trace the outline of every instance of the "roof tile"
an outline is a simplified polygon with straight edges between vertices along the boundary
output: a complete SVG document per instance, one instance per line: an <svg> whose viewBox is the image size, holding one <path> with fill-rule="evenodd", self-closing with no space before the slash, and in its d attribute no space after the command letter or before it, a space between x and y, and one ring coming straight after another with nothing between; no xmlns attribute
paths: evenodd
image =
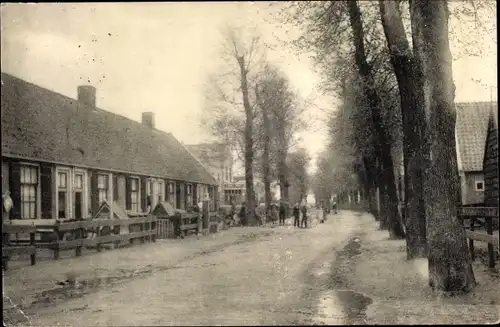
<svg viewBox="0 0 500 327"><path fill-rule="evenodd" d="M482 171L485 145L487 133L489 115L492 110L498 111L498 102L470 102L468 103L456 103L457 118L456 123L456 131L458 143L458 149L462 165L463 171Z"/></svg>

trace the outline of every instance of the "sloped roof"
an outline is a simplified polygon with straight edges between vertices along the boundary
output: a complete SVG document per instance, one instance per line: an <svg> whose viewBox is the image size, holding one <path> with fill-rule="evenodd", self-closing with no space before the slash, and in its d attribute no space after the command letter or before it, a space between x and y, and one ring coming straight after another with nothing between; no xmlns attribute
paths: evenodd
<svg viewBox="0 0 500 327"><path fill-rule="evenodd" d="M172 134L148 127L140 123L98 108L92 108L84 105L73 99L24 81L8 74L1 73L2 84L1 91L2 155L19 157L99 169L132 173L169 179L218 185L211 175L181 144Z"/></svg>
<svg viewBox="0 0 500 327"><path fill-rule="evenodd" d="M213 166L219 166L221 162L222 162L227 151L224 145L219 143L204 143L200 144L184 145L188 150L202 162L206 162Z"/></svg>
<svg viewBox="0 0 500 327"><path fill-rule="evenodd" d="M165 215L170 217L175 215L175 209L168 201L159 202L152 212L153 215L165 216Z"/></svg>
<svg viewBox="0 0 500 327"><path fill-rule="evenodd" d="M456 123L456 136L458 144L457 149L463 171L483 171L483 166L484 152L488 126L488 121L491 110L497 111L498 106L497 102L470 102L468 103L456 103L457 118Z"/></svg>

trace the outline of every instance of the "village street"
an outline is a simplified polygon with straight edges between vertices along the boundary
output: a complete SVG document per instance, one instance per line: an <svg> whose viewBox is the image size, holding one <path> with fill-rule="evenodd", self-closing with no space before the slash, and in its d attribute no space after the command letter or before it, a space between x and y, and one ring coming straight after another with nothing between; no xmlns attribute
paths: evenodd
<svg viewBox="0 0 500 327"><path fill-rule="evenodd" d="M332 324L480 323L498 321L500 314L500 298L497 291L499 275L487 270L481 261L476 260L474 268L479 284L471 294L449 299L434 295L428 287L427 267L424 261L408 262L405 258L404 241L391 241L369 214L341 210L338 215L330 215L325 225L314 220L312 229L295 229L289 219L286 227L237 227L198 239L194 236L181 240L160 240L156 243L62 259L58 261L50 260L31 266L16 267L4 275L4 320L8 326L102 326L180 325ZM57 286L68 276L77 280L75 285Z"/></svg>
<svg viewBox="0 0 500 327"><path fill-rule="evenodd" d="M357 214L345 212L340 215L331 215L326 224L317 224L316 219L310 229L295 229L289 219L286 227L264 228L236 228L197 240L196 237L174 241L184 246L184 251L175 247L168 249L171 243L159 241L153 244L89 255L83 257L45 262L33 267L26 267L22 273L8 271L18 276L6 276L6 294L19 294L20 290L9 284L10 277L24 276L26 283L33 283L28 275L44 274L43 278L50 279L49 272L58 266L63 270L75 272L77 283L90 285L89 279L106 279L109 283L102 282L82 296L76 296L78 290L73 290L73 296L64 296L62 286L45 301L40 301L40 295L32 295L36 303L26 306L24 311L35 326L47 326L66 325L76 326L101 325L209 325L284 324L313 322L318 295L328 278L331 264L337 252L362 225ZM77 265L83 266L85 262L97 271L92 278ZM135 253L129 262L124 256L127 251ZM57 279L63 279L63 273L53 279L54 289ZM115 270L108 266L117 262ZM121 257L119 264L115 257Z"/></svg>

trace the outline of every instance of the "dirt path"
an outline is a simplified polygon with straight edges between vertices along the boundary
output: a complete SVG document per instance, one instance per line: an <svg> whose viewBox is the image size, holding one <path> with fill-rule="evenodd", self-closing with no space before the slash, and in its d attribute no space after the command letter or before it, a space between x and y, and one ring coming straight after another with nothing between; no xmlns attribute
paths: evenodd
<svg viewBox="0 0 500 327"><path fill-rule="evenodd" d="M309 272L335 256L335 250L341 248L358 227L355 214L342 214L330 219L326 223L307 229L296 229L291 226L273 228L249 229L230 240L230 236L219 245L214 243L207 251L198 251L194 254L173 262L167 251L152 262L135 258L132 263L134 270L140 272L98 287L93 290L73 298L67 297L58 302L46 295L48 303L36 302L24 310L35 326L49 326L166 325L214 325L289 324L304 321L315 314L316 296L317 291ZM208 248L205 243L199 241L198 245ZM154 251L154 245L147 250Z"/></svg>

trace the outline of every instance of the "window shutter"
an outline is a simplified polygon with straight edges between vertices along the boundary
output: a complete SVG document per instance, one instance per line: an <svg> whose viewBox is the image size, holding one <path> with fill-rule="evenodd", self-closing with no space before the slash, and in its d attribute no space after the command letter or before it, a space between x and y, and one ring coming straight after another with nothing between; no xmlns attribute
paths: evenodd
<svg viewBox="0 0 500 327"><path fill-rule="evenodd" d="M167 180L165 180L164 183L164 187L165 201L170 201L171 199L170 200L169 187L169 183L171 183Z"/></svg>
<svg viewBox="0 0 500 327"><path fill-rule="evenodd" d="M197 198L197 184L192 184L192 199L193 205L196 205L198 203Z"/></svg>
<svg viewBox="0 0 500 327"><path fill-rule="evenodd" d="M96 214L99 208L99 203L98 182L98 175L96 172L92 172L91 175L90 180L91 180L90 184L90 188L91 206L91 213L92 217Z"/></svg>
<svg viewBox="0 0 500 327"><path fill-rule="evenodd" d="M41 174L40 172L41 180L41 219L52 219L53 214L52 209L53 194L52 171L52 166L48 164L42 164L41 167Z"/></svg>
<svg viewBox="0 0 500 327"><path fill-rule="evenodd" d="M126 177L126 181L125 185L126 191L125 189L126 195L126 210L131 210L131 201L132 203L131 196L131 182L129 177Z"/></svg>
<svg viewBox="0 0 500 327"><path fill-rule="evenodd" d="M118 178L117 174L113 174L112 176L113 180L113 201L118 201Z"/></svg>
<svg viewBox="0 0 500 327"><path fill-rule="evenodd" d="M21 219L21 180L20 182L21 177L20 173L21 169L21 165L17 162L11 162L9 166L10 170L9 174L10 176L9 184L10 188L11 197L13 204L10 214L11 219Z"/></svg>
<svg viewBox="0 0 500 327"><path fill-rule="evenodd" d="M147 210L147 179L145 178L140 178L140 184L141 202L141 208L142 212L146 212Z"/></svg>

